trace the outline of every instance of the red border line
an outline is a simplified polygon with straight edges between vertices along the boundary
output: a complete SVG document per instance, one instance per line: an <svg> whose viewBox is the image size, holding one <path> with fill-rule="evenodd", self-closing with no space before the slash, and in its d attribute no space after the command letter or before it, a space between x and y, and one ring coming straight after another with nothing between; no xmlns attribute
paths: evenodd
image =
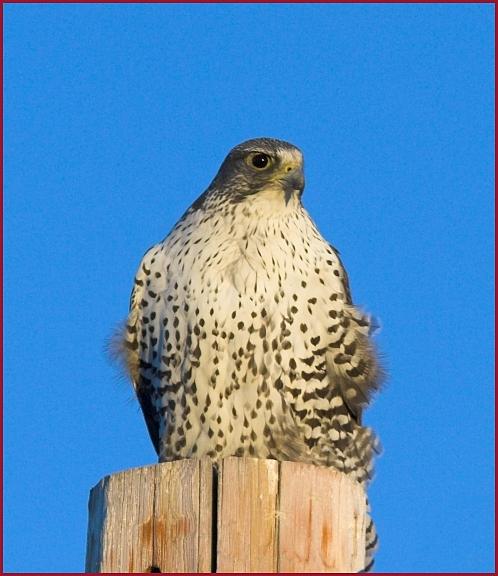
<svg viewBox="0 0 498 576"><path fill-rule="evenodd" d="M48 2L41 0L13 0L9 2L2 2L2 4L103 4L205 4L341 4L345 5L358 4L376 4L380 5L387 4L487 4L496 4L495 0L440 0L436 2L433 0L406 0L402 1L396 0L385 0L381 2L377 0L366 0L345 2L340 0L316 0L312 2L307 2L304 0L292 0L291 2L284 0L273 0L266 2L262 2L255 0L236 1L230 0L188 0L184 2L180 2L173 0L156 0L148 1L126 0L111 0L104 2L97 2L93 0L78 0L74 1L58 0Z"/></svg>

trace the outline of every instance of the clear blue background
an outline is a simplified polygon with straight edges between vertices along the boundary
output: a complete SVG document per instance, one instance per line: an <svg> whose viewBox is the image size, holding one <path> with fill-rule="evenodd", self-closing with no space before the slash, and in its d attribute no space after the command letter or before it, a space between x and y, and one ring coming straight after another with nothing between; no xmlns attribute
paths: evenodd
<svg viewBox="0 0 498 576"><path fill-rule="evenodd" d="M105 342L126 315L133 274L146 248L161 239L210 181L229 148L245 139L264 135L286 139L301 147L306 156L307 186L303 201L325 236L340 250L350 275L355 301L381 318L383 328L378 340L390 370L390 380L366 418L378 431L385 447L370 494L381 541L377 571L493 571L493 30L493 5L6 5L5 9L5 537L6 571L82 571L84 566L88 491L104 474L153 462L155 456L130 386L105 357Z"/></svg>

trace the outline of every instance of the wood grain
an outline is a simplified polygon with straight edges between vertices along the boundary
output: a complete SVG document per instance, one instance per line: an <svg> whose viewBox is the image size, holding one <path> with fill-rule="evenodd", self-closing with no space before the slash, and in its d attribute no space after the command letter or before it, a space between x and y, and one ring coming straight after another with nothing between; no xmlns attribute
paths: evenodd
<svg viewBox="0 0 498 576"><path fill-rule="evenodd" d="M104 478L91 492L89 506L89 519L86 572L131 572L146 571L153 563L153 548L152 525L154 501L154 486L156 470L155 465L118 473Z"/></svg>
<svg viewBox="0 0 498 576"><path fill-rule="evenodd" d="M105 477L90 492L86 572L130 573L137 572L211 572L279 572L299 573L320 572L357 572L364 567L366 511L365 496L362 487L335 470L297 463L245 458L228 458L218 463L216 474L209 460L190 459L133 469Z"/></svg>
<svg viewBox="0 0 498 576"><path fill-rule="evenodd" d="M219 466L218 506L217 572L276 572L276 560L277 556L276 543L277 519L278 462L270 460L227 458Z"/></svg>
<svg viewBox="0 0 498 576"><path fill-rule="evenodd" d="M280 520L278 546L279 551L278 564L278 572L357 572L364 568L366 507L365 496L362 487L343 474L332 469L320 468L293 462L282 462L280 472L280 497L279 516Z"/></svg>
<svg viewBox="0 0 498 576"><path fill-rule="evenodd" d="M212 466L208 461L191 459L164 464L157 466L155 507L154 516L154 565L164 572L210 572L211 568L212 498Z"/></svg>
<svg viewBox="0 0 498 576"><path fill-rule="evenodd" d="M166 572L209 572L211 568L212 499L212 464L205 460L186 460L133 469L106 477L91 491L89 506L89 522L87 544L86 572L128 573L157 571Z"/></svg>

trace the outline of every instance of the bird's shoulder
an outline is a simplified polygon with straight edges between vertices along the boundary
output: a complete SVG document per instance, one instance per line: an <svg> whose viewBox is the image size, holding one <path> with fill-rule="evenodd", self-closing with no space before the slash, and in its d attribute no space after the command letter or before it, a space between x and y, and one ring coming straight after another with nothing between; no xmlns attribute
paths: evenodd
<svg viewBox="0 0 498 576"><path fill-rule="evenodd" d="M315 271L318 275L320 284L327 288L334 288L343 295L345 304L352 304L352 297L348 274L341 258L339 250L335 247L322 236L312 221L309 217L309 227L308 242L310 242L310 248L314 256L313 266L315 267Z"/></svg>
<svg viewBox="0 0 498 576"><path fill-rule="evenodd" d="M130 299L130 310L136 309L145 305L148 300L156 298L159 293L164 290L166 283L166 277L171 260L163 242L151 246L145 253L140 262L134 278L134 283Z"/></svg>
<svg viewBox="0 0 498 576"><path fill-rule="evenodd" d="M347 304L352 304L352 297L349 279L347 271L342 261L339 250L329 243L327 243L328 250L333 259L326 259L327 264L331 267L331 272L339 278L341 282L343 291L345 295Z"/></svg>

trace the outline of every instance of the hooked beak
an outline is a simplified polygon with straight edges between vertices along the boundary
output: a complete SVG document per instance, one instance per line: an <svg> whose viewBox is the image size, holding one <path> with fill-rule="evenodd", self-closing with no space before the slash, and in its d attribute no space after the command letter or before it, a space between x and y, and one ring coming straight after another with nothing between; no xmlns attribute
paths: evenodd
<svg viewBox="0 0 498 576"><path fill-rule="evenodd" d="M300 198L304 189L305 184L304 173L301 165L293 168L286 172L282 179L282 183L285 196L285 201L287 205L293 194L297 193Z"/></svg>

